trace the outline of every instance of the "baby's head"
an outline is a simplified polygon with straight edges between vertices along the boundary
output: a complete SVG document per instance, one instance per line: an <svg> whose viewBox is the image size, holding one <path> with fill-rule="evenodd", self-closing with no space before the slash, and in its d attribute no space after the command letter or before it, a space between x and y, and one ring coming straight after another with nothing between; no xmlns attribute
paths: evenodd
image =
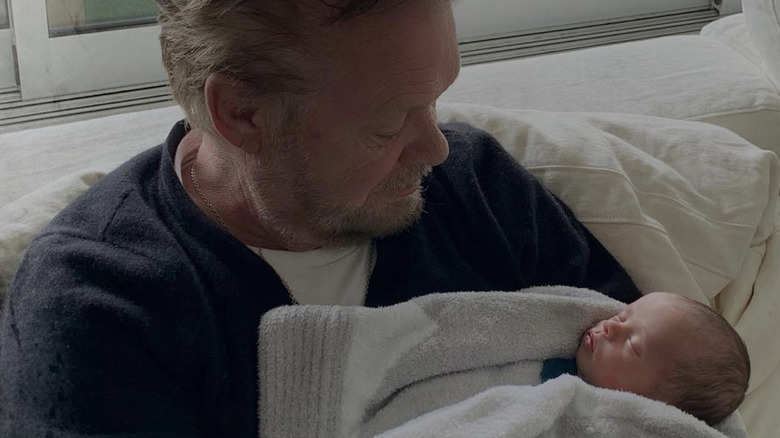
<svg viewBox="0 0 780 438"><path fill-rule="evenodd" d="M750 374L750 366L746 348L740 337L722 316L705 305L674 294L656 292L644 296L624 309L621 313L610 319L599 322L584 334L576 356L579 377L596 386L627 391L671 404L695 416L711 425L716 424L735 411L744 398Z"/></svg>

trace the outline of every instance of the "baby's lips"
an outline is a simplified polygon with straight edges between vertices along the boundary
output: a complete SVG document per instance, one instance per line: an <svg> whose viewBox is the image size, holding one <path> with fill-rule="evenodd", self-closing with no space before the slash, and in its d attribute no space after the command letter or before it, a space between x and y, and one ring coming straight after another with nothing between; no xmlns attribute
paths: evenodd
<svg viewBox="0 0 780 438"><path fill-rule="evenodd" d="M588 332L587 330L583 336L582 341L582 342L592 354L594 350L594 339L592 334L592 330L588 330Z"/></svg>

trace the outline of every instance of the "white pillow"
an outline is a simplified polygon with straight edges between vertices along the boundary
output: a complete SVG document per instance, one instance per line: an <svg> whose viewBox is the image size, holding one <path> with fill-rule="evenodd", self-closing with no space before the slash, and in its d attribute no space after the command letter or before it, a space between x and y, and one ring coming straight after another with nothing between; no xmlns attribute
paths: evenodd
<svg viewBox="0 0 780 438"><path fill-rule="evenodd" d="M780 89L780 0L743 0L743 9L747 20L748 30L751 39L761 55L764 68L776 86Z"/></svg>
<svg viewBox="0 0 780 438"><path fill-rule="evenodd" d="M439 107L439 121L462 121L489 132L548 188L565 202L577 216L620 262L642 291L662 290L678 293L703 302L713 299L740 271L750 247L768 239L774 232L780 182L780 161L775 154L759 149L726 129L703 123L624 114L559 113L527 110L508 110L469 104L444 104Z"/></svg>
<svg viewBox="0 0 780 438"><path fill-rule="evenodd" d="M50 221L56 215L71 202L104 176L104 172L84 171L71 174L52 182L29 194L20 198L15 201L0 207L0 304L2 303L7 287L20 264L24 254L31 241Z"/></svg>
<svg viewBox="0 0 780 438"><path fill-rule="evenodd" d="M744 13L738 13L721 18L704 26L700 32L700 36L711 38L720 41L733 49L753 64L760 67L762 66L761 57L757 50L748 33L747 26L747 22Z"/></svg>
<svg viewBox="0 0 780 438"><path fill-rule="evenodd" d="M729 129L756 145L780 154L780 94L764 70L717 39L692 35L679 35L534 57L465 66L457 80L442 96L439 102L470 103L515 109L521 108L554 111L628 113L707 122Z"/></svg>

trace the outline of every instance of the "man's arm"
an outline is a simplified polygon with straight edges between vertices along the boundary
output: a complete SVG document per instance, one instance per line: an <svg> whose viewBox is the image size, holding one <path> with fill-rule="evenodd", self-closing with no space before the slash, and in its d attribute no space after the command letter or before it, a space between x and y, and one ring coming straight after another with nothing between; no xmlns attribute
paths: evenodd
<svg viewBox="0 0 780 438"><path fill-rule="evenodd" d="M474 263L481 263L482 271L495 278L513 276L511 284L528 286L561 284L597 290L623 302L630 302L642 296L634 283L616 260L604 247L579 221L568 207L548 190L524 168L491 136L485 132L462 124L449 124L441 126L453 148L462 152L453 153L453 162L445 163L449 168L443 176L451 186L450 191L463 197L458 202L464 210L460 215L470 233L459 233L463 239L462 246L469 245L467 252L474 254ZM503 261L496 260L495 253L505 254Z"/></svg>
<svg viewBox="0 0 780 438"><path fill-rule="evenodd" d="M0 436L11 438L104 436L143 437L200 437L195 404L197 398L189 384L187 372L176 368L182 360L195 352L186 350L187 343L176 324L186 325L188 321L176 321L167 292L176 285L176 272L168 272L155 261L109 244L71 236L52 234L39 237L31 246L11 288L3 309L0 330Z"/></svg>

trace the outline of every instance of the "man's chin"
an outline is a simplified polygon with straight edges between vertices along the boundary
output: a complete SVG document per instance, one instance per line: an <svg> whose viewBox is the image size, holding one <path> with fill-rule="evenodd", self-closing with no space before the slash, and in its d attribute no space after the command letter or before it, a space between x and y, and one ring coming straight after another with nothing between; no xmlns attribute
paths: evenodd
<svg viewBox="0 0 780 438"><path fill-rule="evenodd" d="M375 220L370 220L366 225L374 229L372 234L374 238L383 237L400 233L411 226L420 219L424 206L424 201L419 189L411 194L404 197L385 204L380 207Z"/></svg>
<svg viewBox="0 0 780 438"><path fill-rule="evenodd" d="M333 246L344 246L399 234L410 227L420 218L423 211L424 201L419 191L390 203L378 199L372 200L372 205L365 205L346 214L342 214L340 218L329 223L321 223L321 228L325 230L326 238Z"/></svg>
<svg viewBox="0 0 780 438"><path fill-rule="evenodd" d="M372 239L385 237L397 234L402 232L410 227L419 220L423 211L424 202L420 196L412 195L403 200L383 205L383 209L373 217L368 218L362 225L364 230L364 234Z"/></svg>

